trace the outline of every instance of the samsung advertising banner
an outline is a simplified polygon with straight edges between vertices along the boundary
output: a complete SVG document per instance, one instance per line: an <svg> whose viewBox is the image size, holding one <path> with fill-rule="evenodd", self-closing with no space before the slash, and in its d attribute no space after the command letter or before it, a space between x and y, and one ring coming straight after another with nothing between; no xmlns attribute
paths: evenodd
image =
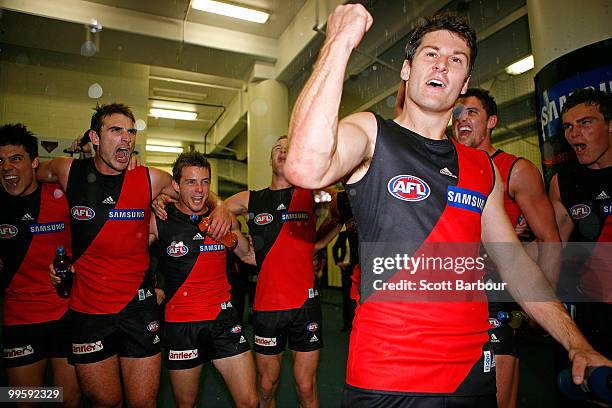
<svg viewBox="0 0 612 408"><path fill-rule="evenodd" d="M545 66L535 77L535 85L538 129L543 171L545 180L547 186L555 173L570 160L575 160L575 156L572 150L565 140L562 126L561 111L568 96L575 90L579 88L591 88L607 92L612 92L612 39L607 39L581 48L560 57Z"/></svg>

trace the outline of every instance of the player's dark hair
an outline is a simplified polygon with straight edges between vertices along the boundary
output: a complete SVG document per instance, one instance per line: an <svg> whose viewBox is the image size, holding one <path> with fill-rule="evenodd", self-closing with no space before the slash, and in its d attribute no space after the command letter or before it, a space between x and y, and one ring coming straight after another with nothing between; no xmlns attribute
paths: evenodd
<svg viewBox="0 0 612 408"><path fill-rule="evenodd" d="M406 59L412 62L416 51L420 45L424 36L428 33L435 31L445 30L457 35L464 40L470 49L468 74L470 74L475 62L477 54L477 46L476 33L469 24L466 17L453 12L444 12L428 18L423 18L420 22L412 31L409 35L408 41L406 47Z"/></svg>
<svg viewBox="0 0 612 408"><path fill-rule="evenodd" d="M211 171L211 167L210 163L205 156L201 153L196 151L186 152L180 154L174 163L172 172L173 178L179 184L182 173L182 169L185 167L200 167L208 169L209 177L212 177Z"/></svg>
<svg viewBox="0 0 612 408"><path fill-rule="evenodd" d="M0 146L23 146L30 158L31 161L38 157L38 139L33 133L27 130L26 126L20 123L15 124L7 124L0 127Z"/></svg>
<svg viewBox="0 0 612 408"><path fill-rule="evenodd" d="M116 113L121 114L129 118L135 123L135 118L131 109L127 105L119 103L112 103L105 105L97 106L94 109L95 112L91 119L90 128L95 131L100 135L102 123L104 118L111 115Z"/></svg>
<svg viewBox="0 0 612 408"><path fill-rule="evenodd" d="M612 119L612 94L601 91L599 91L589 88L584 89L579 89L573 92L567 99L563 106L561 114L563 115L572 108L580 104L592 105L597 107L600 112L603 116L605 121L608 122Z"/></svg>
<svg viewBox="0 0 612 408"><path fill-rule="evenodd" d="M459 98L464 98L472 96L476 98L480 101L484 108L488 116L497 115L497 105L493 96L486 90L479 88L469 88L465 93L460 95Z"/></svg>

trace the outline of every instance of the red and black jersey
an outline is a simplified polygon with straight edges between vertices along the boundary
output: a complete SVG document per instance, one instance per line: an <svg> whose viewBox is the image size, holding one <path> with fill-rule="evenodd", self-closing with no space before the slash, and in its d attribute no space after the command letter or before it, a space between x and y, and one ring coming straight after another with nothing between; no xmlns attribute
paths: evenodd
<svg viewBox="0 0 612 408"><path fill-rule="evenodd" d="M118 175L103 175L95 167L93 159L72 161L67 186L67 197L70 208L73 256L76 273L70 304L70 308L83 313L100 314L118 313L135 296L149 266L148 245L151 192L151 186L148 168L140 166L133 170L124 172Z"/></svg>
<svg viewBox="0 0 612 408"><path fill-rule="evenodd" d="M378 272L373 268L372 258L387 247L401 247L402 255L419 258L433 246L444 250L448 246L466 247L469 256L477 257L481 234L481 213L494 185L494 174L491 161L485 152L456 144L449 140L431 140L408 130L394 122L376 116L378 126L376 146L368 171L360 181L346 186L358 227L361 276L360 298L351 334L347 371L347 384L352 387L386 393L453 395L483 395L496 393L492 356L488 348L488 313L485 293L481 291L472 294L473 301L429 301L420 296L418 302L411 291L401 292L395 300L389 300L370 286ZM388 280L400 283L403 277L411 276L407 270L400 270ZM412 276L434 278L425 269Z"/></svg>
<svg viewBox="0 0 612 408"><path fill-rule="evenodd" d="M500 174L504 187L504 207L509 218L512 226L516 226L521 215L521 210L514 198L510 196L509 185L511 173L515 165L521 158L507 153L499 149L491 156L491 157Z"/></svg>
<svg viewBox="0 0 612 408"><path fill-rule="evenodd" d="M602 169L590 169L577 163L560 170L557 176L561 200L572 220L574 226L570 241L575 242L608 243L612 241L612 166ZM612 303L612 272L609 246L603 245L593 245L591 257L581 270L580 283L583 292L595 300Z"/></svg>
<svg viewBox="0 0 612 408"><path fill-rule="evenodd" d="M53 261L58 245L70 249L69 232L68 205L64 193L58 184L42 184L32 193L26 196L14 197L2 192L0 196L3 209L0 213L0 257L3 263L1 271L2 286L5 294L4 302L3 325L14 325L38 323L57 320L65 313L68 307L68 300L59 297L49 278L49 266Z"/></svg>
<svg viewBox="0 0 612 408"><path fill-rule="evenodd" d="M316 219L313 209L313 195L311 190L294 187L277 190L266 189L258 191L250 191L248 207L249 217L248 224L254 247L258 269L258 277L253 309L259 311L287 310L301 307L307 299L315 296L313 259L316 228Z"/></svg>
<svg viewBox="0 0 612 408"><path fill-rule="evenodd" d="M226 247L222 244L213 240L199 230L197 223L191 220L189 215L183 213L173 204L168 204L167 209L168 217L166 221L156 218L158 238L164 249L161 259L160 268L166 283L165 292L166 296L165 315L165 320L171 322L186 322L210 320L214 320L230 299L230 287L226 274Z"/></svg>

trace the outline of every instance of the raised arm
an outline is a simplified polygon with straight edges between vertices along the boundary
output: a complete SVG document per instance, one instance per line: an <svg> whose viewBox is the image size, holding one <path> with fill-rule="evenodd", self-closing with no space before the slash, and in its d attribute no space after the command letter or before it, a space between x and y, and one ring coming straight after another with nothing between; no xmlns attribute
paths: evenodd
<svg viewBox="0 0 612 408"><path fill-rule="evenodd" d="M234 216L232 226L232 231L236 236L238 240L238 244L234 250L234 253L244 262L251 265L256 265L255 255L251 243L245 238L240 229L240 225Z"/></svg>
<svg viewBox="0 0 612 408"><path fill-rule="evenodd" d="M557 285L560 266L560 238L555 220L554 211L546 193L541 175L535 166L527 160L521 159L515 165L510 176L509 190L510 195L514 197L535 236L540 243L538 254L538 264L553 287Z"/></svg>
<svg viewBox="0 0 612 408"><path fill-rule="evenodd" d="M372 26L372 17L361 4L339 5L328 19L326 39L312 73L296 102L292 115L289 128L289 149L285 166L285 175L292 184L312 189L328 186L347 174L370 157L376 133L376 122L372 114L362 113L349 116L339 124L338 115L346 68L352 50L356 48L365 33Z"/></svg>
<svg viewBox="0 0 612 408"><path fill-rule="evenodd" d="M231 213L237 216L241 215L246 216L248 211L248 207L250 195L250 191L244 191L237 193L225 200L225 204Z"/></svg>
<svg viewBox="0 0 612 408"><path fill-rule="evenodd" d="M578 329L559 301L557 301L546 279L533 260L524 252L506 215L503 205L503 187L499 181L501 179L496 171L496 184L493 192L488 199L482 214L482 240L489 255L495 263L503 280L508 283L508 288L512 296L524 309L531 316L569 352L569 357L572 362L572 371L574 382L578 384L583 382L585 368L589 366L594 367L602 365L612 366L612 362L595 351Z"/></svg>
<svg viewBox="0 0 612 408"><path fill-rule="evenodd" d="M65 191L67 183L71 165L74 159L67 157L57 157L52 160L40 163L36 173L37 180L40 182L59 183Z"/></svg>

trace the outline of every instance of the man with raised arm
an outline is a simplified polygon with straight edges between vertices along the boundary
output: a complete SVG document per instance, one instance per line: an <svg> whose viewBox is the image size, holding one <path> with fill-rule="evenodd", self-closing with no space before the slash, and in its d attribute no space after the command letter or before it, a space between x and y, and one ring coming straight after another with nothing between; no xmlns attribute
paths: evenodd
<svg viewBox="0 0 612 408"><path fill-rule="evenodd" d="M318 188L332 183L348 174L347 189L359 231L362 278L361 296L350 341L344 406L479 407L496 407L494 365L488 343L487 303L484 292L474 291L471 299L462 297L453 302L435 301L411 302L414 293L374 293L366 287L378 271L372 268L372 252L384 242L389 247L400 242L406 257L422 259L434 248L473 246L482 241L515 299L569 351L573 366L574 382L582 382L586 365L612 365L590 346L557 301L532 301L537 298L552 299L552 292L536 264L524 253L503 208L503 188L498 174L485 152L455 144L444 135L455 100L466 89L476 54L476 36L465 20L454 14L440 14L417 26L410 36L401 75L406 84L405 103L402 113L394 120L385 120L370 113L357 113L338 121L338 113L346 67L351 53L372 23L372 18L361 4L339 5L327 21L327 37L311 76L297 100L291 120L289 135L290 143L285 173L289 183L307 188ZM387 276L387 282L398 286L397 276L412 276L405 267L398 266L396 276ZM435 277L426 270L419 270L416 275Z"/></svg>
<svg viewBox="0 0 612 408"><path fill-rule="evenodd" d="M88 159L56 158L40 165L37 175L39 180L59 183L65 191L71 215L72 248L75 276L69 307L69 320L72 332L72 354L69 360L74 363L83 392L95 407L116 407L124 403L130 407L155 407L160 373L160 347L157 308L153 284L145 276L149 264L148 242L151 199L162 191L174 195L169 174L157 169L139 166L132 170L127 170L135 146L136 134L134 114L126 105L113 103L96 108L91 120L90 139L97 148L95 157Z"/></svg>

